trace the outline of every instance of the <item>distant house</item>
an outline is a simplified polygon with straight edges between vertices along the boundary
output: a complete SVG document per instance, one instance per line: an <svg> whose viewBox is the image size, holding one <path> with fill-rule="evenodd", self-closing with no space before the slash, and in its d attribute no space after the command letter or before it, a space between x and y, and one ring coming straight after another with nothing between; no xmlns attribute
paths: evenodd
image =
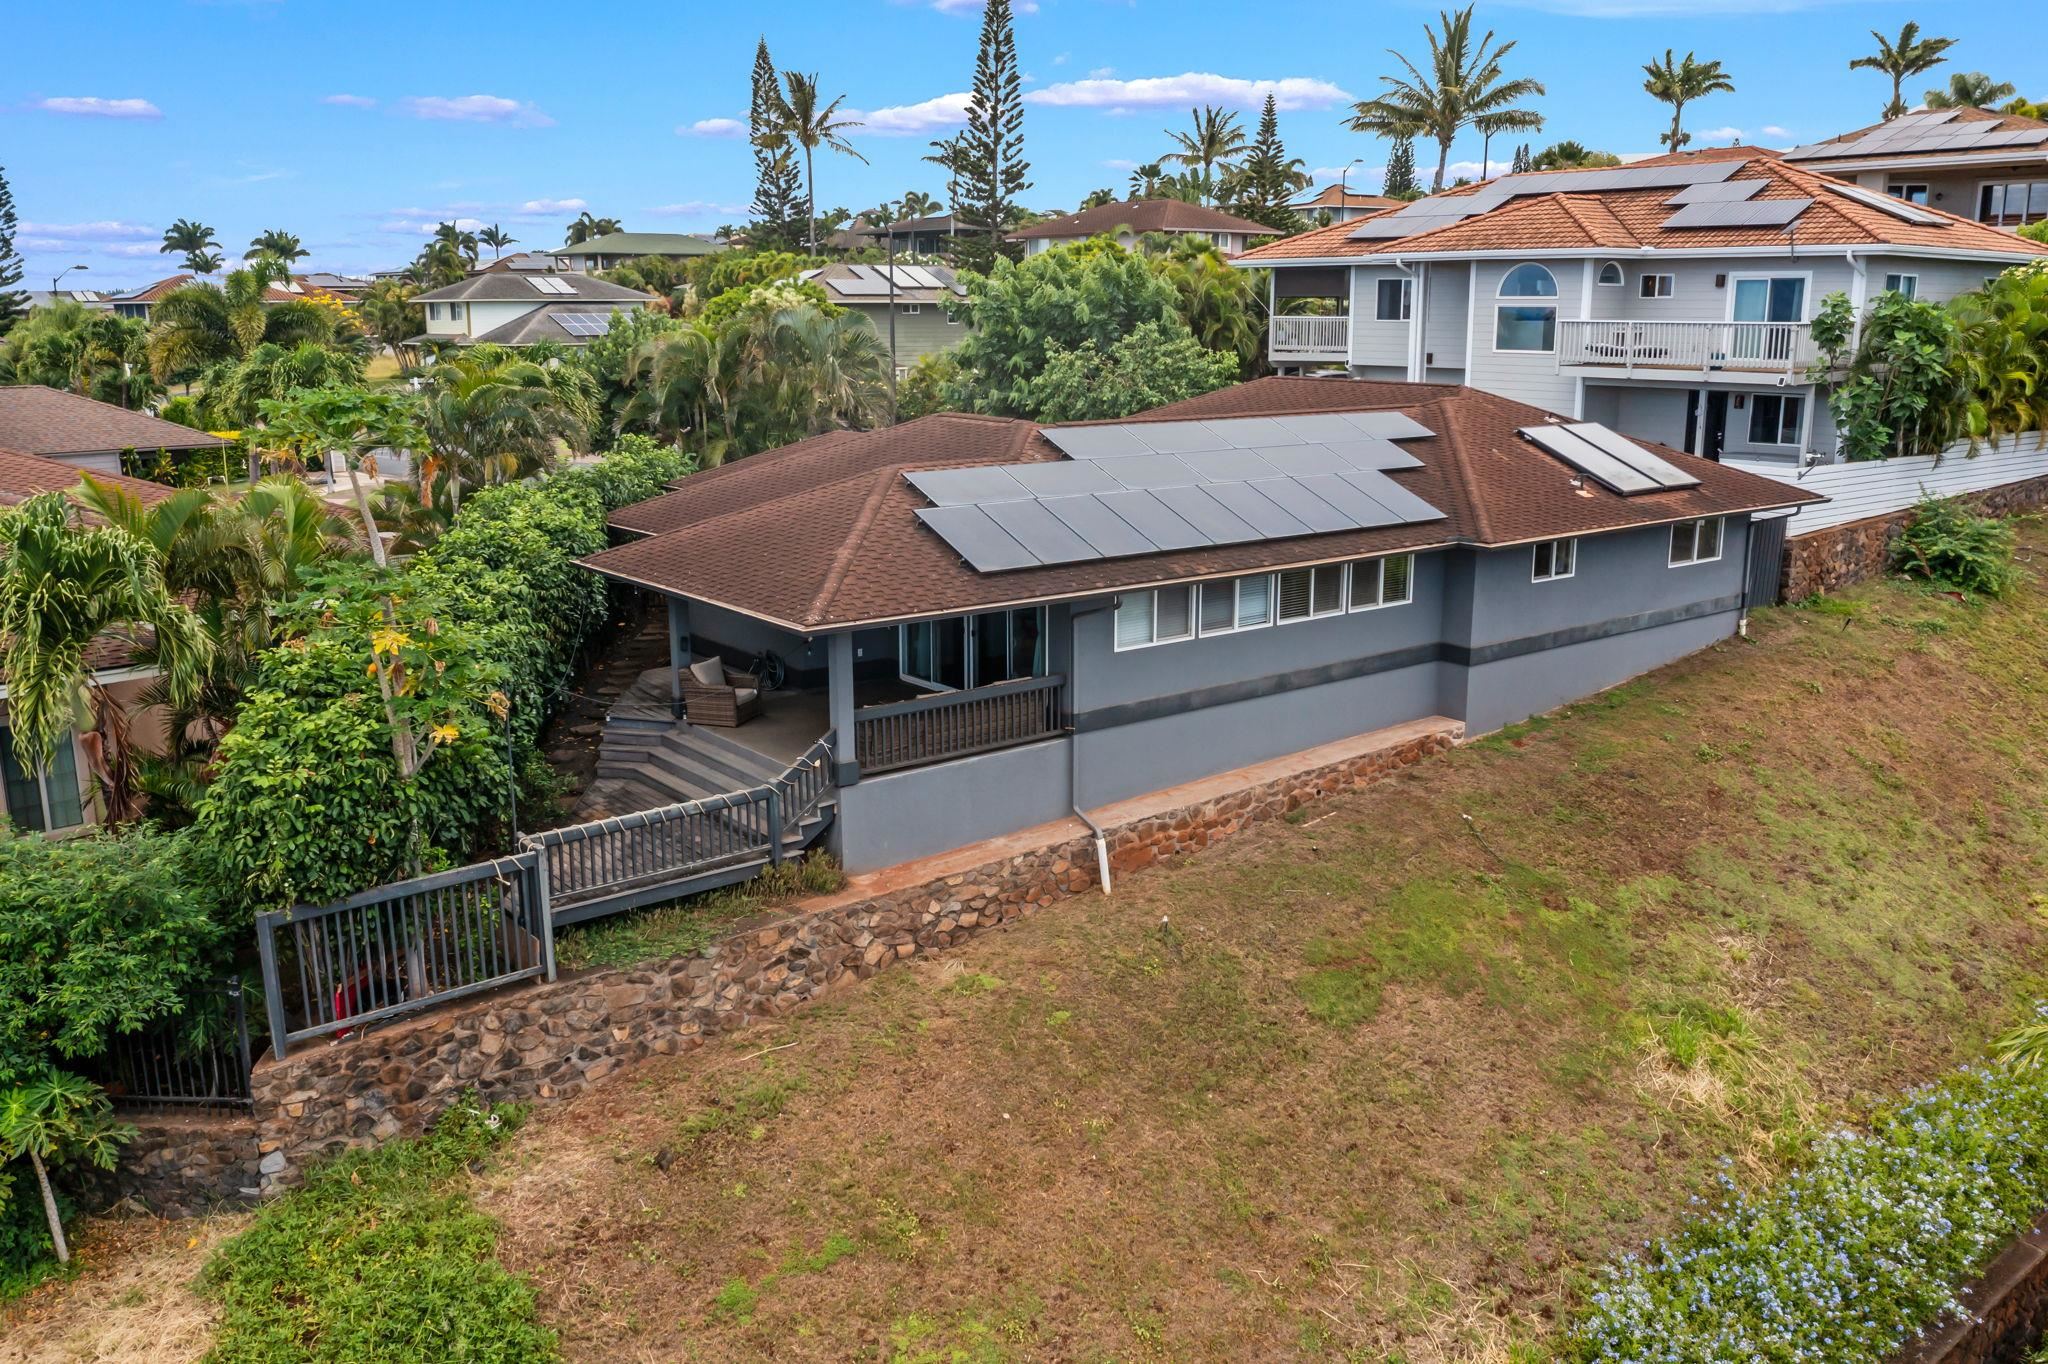
<svg viewBox="0 0 2048 1364"><path fill-rule="evenodd" d="M956 220L951 213L899 220L883 226L857 229L860 234L895 254L934 255L950 249L956 233Z"/></svg>
<svg viewBox="0 0 2048 1364"><path fill-rule="evenodd" d="M1398 207L1406 201L1350 190L1339 183L1290 202L1291 209L1314 221L1321 221L1321 215L1326 214L1330 223L1348 222L1385 209Z"/></svg>
<svg viewBox="0 0 2048 1364"><path fill-rule="evenodd" d="M0 386L0 450L20 452L101 476L121 475L123 452L179 452L220 450L230 444L221 438L143 413L40 385Z"/></svg>
<svg viewBox="0 0 2048 1364"><path fill-rule="evenodd" d="M713 254L725 249L722 243L710 237L694 234L630 232L619 232L596 237L578 244L552 250L549 254L573 271L592 272L609 269L646 256L661 256L673 259L685 259Z"/></svg>
<svg viewBox="0 0 2048 1364"><path fill-rule="evenodd" d="M522 274L556 272L566 267L555 255L542 252L518 252L481 262L471 270L471 274L494 273L507 273Z"/></svg>
<svg viewBox="0 0 2048 1364"><path fill-rule="evenodd" d="M1933 207L1981 223L2010 229L2048 219L2048 121L1976 108L1917 111L1819 143L1793 148L1782 156L1802 168L1840 179L1911 203Z"/></svg>
<svg viewBox="0 0 2048 1364"><path fill-rule="evenodd" d="M521 347L543 340L580 347L609 330L614 313L644 308L654 296L573 271L546 273L506 272L480 272L456 283L416 295L411 301L425 310L426 331L416 342L460 346L485 343Z"/></svg>
<svg viewBox="0 0 2048 1364"><path fill-rule="evenodd" d="M831 736L835 852L855 872L937 854L1330 743L1375 739L1396 727L1480 734L1592 693L1733 635L1776 560L1750 563L1752 517L1823 500L1813 493L1476 390L1444 385L1270 377L1116 422L1045 427L1015 419L945 412L871 432L833 432L690 476L665 495L614 512L609 524L630 539L583 560L597 572L667 599L671 662L649 674L651 700L683 718L660 739L662 771L716 784L737 768L769 782L813 742ZM717 689L765 649L785 663L790 684L764 701L749 674Z"/></svg>
<svg viewBox="0 0 2048 1364"><path fill-rule="evenodd" d="M303 294L330 294L350 303L357 302L373 281L367 277L347 276L332 272L309 272L291 276L287 291L295 290Z"/></svg>
<svg viewBox="0 0 2048 1364"><path fill-rule="evenodd" d="M25 290L29 309L47 308L60 303L76 303L87 308L104 311L109 309L108 296L100 291L88 289L64 289L53 292L46 290Z"/></svg>
<svg viewBox="0 0 2048 1364"><path fill-rule="evenodd" d="M105 304L118 316L149 320L156 304L172 291L195 283L214 288L220 287L218 280L189 273L179 273L126 293L106 296ZM306 286L289 281L282 284L271 284L266 290L264 303L271 305L305 297L309 291Z"/></svg>
<svg viewBox="0 0 2048 1364"><path fill-rule="evenodd" d="M20 764L7 720L7 691L5 674L0 674L0 816L16 830L57 834L89 825L96 817L84 753L75 734L67 734L57 743L52 761L42 770L31 770ZM136 663L132 643L103 635L87 647L86 660L96 682L129 712L130 738L145 747L156 747L162 735L161 713L142 704L142 695L156 674ZM0 426L0 507L12 506L44 492L70 492L79 486L81 470L77 465L12 448L7 426ZM172 496L171 487L97 471L93 475L116 486L147 505ZM0 398L19 391L0 387Z"/></svg>
<svg viewBox="0 0 2048 1364"><path fill-rule="evenodd" d="M956 346L966 330L947 310L945 303L964 294L952 269L939 265L896 265L892 282L889 265L860 265L839 263L804 273L801 278L822 287L833 302L850 310L870 323L886 344L892 341L890 317L894 313L893 345L896 369L899 375L923 356Z"/></svg>
<svg viewBox="0 0 2048 1364"><path fill-rule="evenodd" d="M1228 255L1244 251L1252 238L1277 235L1271 227L1206 206L1172 199L1145 199L1113 202L1041 222L1009 234L1009 240L1024 243L1028 255L1059 245L1107 234L1128 247L1140 234L1159 233L1205 237Z"/></svg>

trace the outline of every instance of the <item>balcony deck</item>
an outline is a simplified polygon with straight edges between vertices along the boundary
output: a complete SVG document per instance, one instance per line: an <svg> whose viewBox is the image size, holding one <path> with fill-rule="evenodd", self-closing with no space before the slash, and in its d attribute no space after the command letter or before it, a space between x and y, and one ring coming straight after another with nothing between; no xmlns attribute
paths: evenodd
<svg viewBox="0 0 2048 1364"><path fill-rule="evenodd" d="M1819 356L1808 323L1611 320L1563 320L1558 323L1557 364L1560 372L1578 374L1641 374L1647 377L1802 377Z"/></svg>
<svg viewBox="0 0 2048 1364"><path fill-rule="evenodd" d="M1276 363L1343 363L1348 360L1350 316L1336 315L1274 316L1271 320L1269 359Z"/></svg>

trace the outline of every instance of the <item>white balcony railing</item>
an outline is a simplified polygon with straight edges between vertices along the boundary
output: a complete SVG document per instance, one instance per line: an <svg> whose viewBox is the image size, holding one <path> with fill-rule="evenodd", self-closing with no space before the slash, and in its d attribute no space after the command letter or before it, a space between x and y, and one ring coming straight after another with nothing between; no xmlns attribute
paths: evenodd
<svg viewBox="0 0 2048 1364"><path fill-rule="evenodd" d="M1800 374L1817 358L1809 323L1588 320L1567 320L1559 323L1558 363L1560 368L1589 367L1628 371L1655 370L1784 374Z"/></svg>
<svg viewBox="0 0 2048 1364"><path fill-rule="evenodd" d="M1343 315L1283 316L1271 318L1270 358L1275 361L1301 360L1312 361L1341 361L1348 358L1350 317Z"/></svg>

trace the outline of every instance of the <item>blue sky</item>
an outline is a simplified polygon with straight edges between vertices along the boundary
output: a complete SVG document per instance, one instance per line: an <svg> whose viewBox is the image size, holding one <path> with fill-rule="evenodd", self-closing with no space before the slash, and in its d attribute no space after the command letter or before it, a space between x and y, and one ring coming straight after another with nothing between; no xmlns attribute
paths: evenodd
<svg viewBox="0 0 2048 1364"><path fill-rule="evenodd" d="M154 251L163 226L181 215L214 225L232 257L266 227L296 231L314 251L309 266L350 271L403 264L439 218L499 222L528 245L558 245L565 222L585 207L641 230L702 230L743 219L752 186L750 152L740 133L755 39L764 29L779 66L815 72L870 123L855 139L871 165L832 155L819 160L819 204L861 209L914 188L943 196L942 177L918 158L956 125L973 67L979 0L840 0L738 7L700 3L639 6L340 4L295 0L124 0L91 8L99 23L82 29L77 6L15 6L8 23L14 60L0 77L0 160L14 188L29 288L76 261L91 268L65 286L143 284L176 268ZM1386 145L1341 129L1344 107L1377 91L1390 47L1417 54L1435 3L1288 6L1193 0L1042 0L1018 5L1017 38L1030 104L1025 126L1035 208L1069 208L1092 187L1123 185L1130 164L1158 157L1194 102L1255 108L1269 86L1279 91L1285 142L1327 181L1356 157L1351 183L1376 188ZM1742 139L1783 146L1870 123L1889 92L1882 77L1846 65L1909 18L1960 40L1947 70L1979 68L2048 99L2048 6L2033 0L1971 0L1943 5L1864 0L1481 0L1478 22L1518 41L1508 69L1546 82L1544 141L1567 137L1620 153L1650 152L1669 112L1641 92L1640 64L1670 47L1724 60L1739 89L1688 108L1697 143ZM1453 150L1469 174L1480 154L1473 138Z"/></svg>

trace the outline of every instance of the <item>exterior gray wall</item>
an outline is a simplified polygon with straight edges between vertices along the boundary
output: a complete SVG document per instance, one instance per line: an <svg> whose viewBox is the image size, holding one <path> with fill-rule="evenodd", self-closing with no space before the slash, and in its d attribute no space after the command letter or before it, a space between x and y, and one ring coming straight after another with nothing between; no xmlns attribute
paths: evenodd
<svg viewBox="0 0 2048 1364"><path fill-rule="evenodd" d="M824 637L806 639L744 615L699 602L691 602L689 608L689 622L695 655L700 658L719 651L731 662L740 663L765 649L774 651L790 670L821 671L826 667L826 646Z"/></svg>
<svg viewBox="0 0 2048 1364"><path fill-rule="evenodd" d="M1461 263L1434 263L1428 265L1423 344L1427 380L1439 382L1461 382L1466 364L1472 266Z"/></svg>
<svg viewBox="0 0 2048 1364"><path fill-rule="evenodd" d="M1058 739L928 767L866 778L837 792L839 806L832 838L835 853L848 871L861 872L926 857L1070 816L1068 740Z"/></svg>
<svg viewBox="0 0 2048 1364"><path fill-rule="evenodd" d="M945 308L938 304L925 304L914 314L898 309L896 320L896 356L898 365L907 369L923 356L948 350L960 344L967 331L965 324L950 322ZM886 345L890 336L887 306L850 305L850 310L869 324Z"/></svg>
<svg viewBox="0 0 2048 1364"><path fill-rule="evenodd" d="M1740 613L1732 611L1547 650L1508 661L1456 670L1464 675L1463 715L1469 735L1480 735L1614 686L1733 635Z"/></svg>
<svg viewBox="0 0 2048 1364"><path fill-rule="evenodd" d="M1410 323L1399 321L1379 321L1377 315L1378 282L1383 279L1406 279L1408 273L1392 265L1356 266L1351 270L1350 333L1349 363L1354 366L1369 367L1386 372L1372 375L1399 380L1407 376Z"/></svg>
<svg viewBox="0 0 2048 1364"><path fill-rule="evenodd" d="M1872 257L1869 263L1868 298L1875 299L1883 288L1886 275L1894 273L1918 275L1916 298L1923 301L1945 302L1981 287L1987 278L2000 272L1995 263L1917 259L1902 257ZM1949 209L1971 217L1972 210Z"/></svg>
<svg viewBox="0 0 2048 1364"><path fill-rule="evenodd" d="M1470 634L1450 639L1477 647L1534 637L1741 594L1748 528L1741 518L1729 518L1724 524L1722 558L1709 564L1669 566L1670 529L1664 526L1579 538L1575 574L1570 579L1531 582L1532 550L1527 546L1464 553L1472 565ZM1548 705L1530 707L1530 714Z"/></svg>

